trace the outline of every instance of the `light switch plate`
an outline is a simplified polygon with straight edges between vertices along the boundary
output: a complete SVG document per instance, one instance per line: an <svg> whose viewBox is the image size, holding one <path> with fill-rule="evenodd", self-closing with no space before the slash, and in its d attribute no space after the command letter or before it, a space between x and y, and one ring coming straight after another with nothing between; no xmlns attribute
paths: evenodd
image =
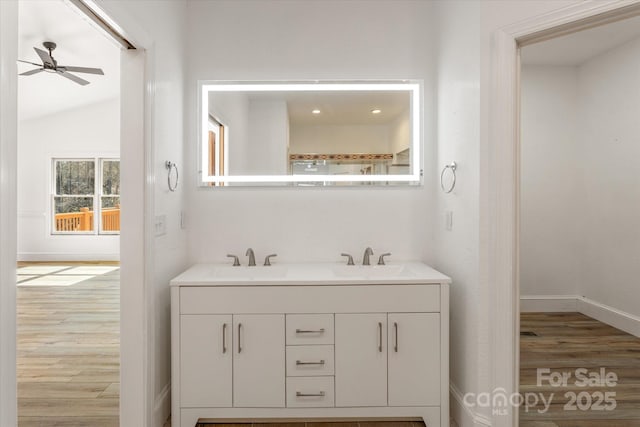
<svg viewBox="0 0 640 427"><path fill-rule="evenodd" d="M445 229L448 231L452 231L453 223L453 211L446 211L445 214Z"/></svg>
<svg viewBox="0 0 640 427"><path fill-rule="evenodd" d="M163 215L157 215L155 218L155 222L154 226L155 236L161 236L166 234L166 215L162 214Z"/></svg>

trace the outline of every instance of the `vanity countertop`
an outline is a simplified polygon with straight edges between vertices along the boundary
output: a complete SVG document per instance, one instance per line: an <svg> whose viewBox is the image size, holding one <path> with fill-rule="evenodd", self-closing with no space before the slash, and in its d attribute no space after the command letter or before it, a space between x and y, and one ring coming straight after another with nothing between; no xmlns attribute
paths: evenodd
<svg viewBox="0 0 640 427"><path fill-rule="evenodd" d="M329 285L368 285L450 283L450 278L421 262L390 262L383 266L376 265L366 266L361 265L349 266L337 263L313 263L275 264L271 266L260 266L250 267L246 266L234 267L228 264L197 264L191 267L170 281L171 286L244 286Z"/></svg>

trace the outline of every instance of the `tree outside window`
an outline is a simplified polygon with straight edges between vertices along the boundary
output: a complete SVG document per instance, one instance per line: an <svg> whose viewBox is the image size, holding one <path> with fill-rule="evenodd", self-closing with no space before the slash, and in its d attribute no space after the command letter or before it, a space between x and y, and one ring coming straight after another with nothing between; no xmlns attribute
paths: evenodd
<svg viewBox="0 0 640 427"><path fill-rule="evenodd" d="M99 230L99 234L118 234L120 229L120 164L118 159L53 159L54 182L53 189L53 224L52 233L57 234L96 234L95 230Z"/></svg>

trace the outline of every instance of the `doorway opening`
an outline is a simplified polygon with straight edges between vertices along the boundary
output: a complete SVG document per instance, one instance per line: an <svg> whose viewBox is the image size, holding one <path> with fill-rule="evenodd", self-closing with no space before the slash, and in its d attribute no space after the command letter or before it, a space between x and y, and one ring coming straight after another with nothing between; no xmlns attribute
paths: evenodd
<svg viewBox="0 0 640 427"><path fill-rule="evenodd" d="M52 1L24 0L18 6L18 75L17 260L17 388L19 425L48 424L119 425L120 347L120 283L119 270L120 222L120 47L95 26L75 5L60 0Z"/></svg>
<svg viewBox="0 0 640 427"><path fill-rule="evenodd" d="M636 287L640 266L636 261L640 249L640 174L635 164L640 155L638 114L640 110L640 25L640 16L592 28L522 47L520 82L520 270L520 392L530 400L520 411L520 426L525 427L546 421L548 426L609 426L630 419L640 420L638 397L632 390L640 388L637 353L640 349L640 292Z"/></svg>

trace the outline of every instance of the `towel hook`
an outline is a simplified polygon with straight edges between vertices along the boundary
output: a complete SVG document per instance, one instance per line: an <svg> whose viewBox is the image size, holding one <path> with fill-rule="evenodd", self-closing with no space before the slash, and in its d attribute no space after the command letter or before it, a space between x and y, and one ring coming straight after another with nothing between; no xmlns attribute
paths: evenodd
<svg viewBox="0 0 640 427"><path fill-rule="evenodd" d="M170 161L166 161L165 166L168 171L168 181L167 179L169 190L174 193L177 188L178 184L179 174L178 169L176 163L174 163ZM172 180L172 173L174 169L175 171L175 180Z"/></svg>
<svg viewBox="0 0 640 427"><path fill-rule="evenodd" d="M441 173L440 178L440 183L442 190L446 193L451 193L455 187L456 183L456 175L457 163L454 161L449 164L445 165ZM452 181L450 185L446 189L444 182L444 176L448 168L452 173Z"/></svg>

